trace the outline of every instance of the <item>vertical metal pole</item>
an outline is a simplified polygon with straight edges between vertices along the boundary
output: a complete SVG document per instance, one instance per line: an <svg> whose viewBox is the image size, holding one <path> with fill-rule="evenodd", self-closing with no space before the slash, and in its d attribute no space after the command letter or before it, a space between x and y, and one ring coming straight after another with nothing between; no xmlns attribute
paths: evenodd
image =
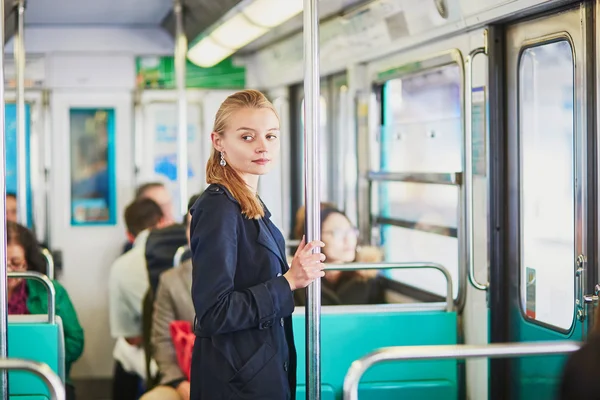
<svg viewBox="0 0 600 400"><path fill-rule="evenodd" d="M4 29L5 25L4 12L4 0L0 0L0 190L2 191L0 195L0 358L7 358L8 354L7 337L7 275L6 252L6 206L5 202L6 198L6 174L5 161L6 157L5 146L5 112L4 89ZM0 373L0 395L2 399L8 399L8 385L7 372L3 369Z"/></svg>
<svg viewBox="0 0 600 400"><path fill-rule="evenodd" d="M45 89L42 93L43 114L44 128L43 132L44 136L43 142L44 150L44 157L43 162L44 168L45 190L45 241L49 249L52 249L51 231L52 221L53 223L51 212L51 186L52 188L51 180L52 154L51 121L50 98L50 93L48 89Z"/></svg>
<svg viewBox="0 0 600 400"><path fill-rule="evenodd" d="M187 156L187 109L186 86L186 70L187 40L184 30L183 21L183 7L180 0L174 0L174 10L176 21L175 68L177 89L178 126L177 147L177 167L180 192L179 190L180 215L185 215L187 212L188 157Z"/></svg>
<svg viewBox="0 0 600 400"><path fill-rule="evenodd" d="M134 97L134 139L133 144L134 166L134 178L135 186L140 185L140 175L143 163L143 139L144 125L143 112L141 102L141 90L136 90Z"/></svg>
<svg viewBox="0 0 600 400"><path fill-rule="evenodd" d="M307 242L319 239L320 235L319 154L319 148L318 144L320 85L319 62L319 40L318 29L319 19L317 5L317 0L304 0L303 22L304 52L304 91L305 95L304 108L305 117L304 132L305 201L306 209L306 238ZM307 399L321 400L320 336L321 281L317 279L307 289L306 326L306 367Z"/></svg>
<svg viewBox="0 0 600 400"><path fill-rule="evenodd" d="M24 32L24 22L25 0L18 0L17 5L17 31L15 35L14 48L16 68L16 97L17 105L16 109L17 123L17 183L17 213L19 223L28 227L28 216L27 207L28 203L27 194L27 163L25 119L25 55Z"/></svg>

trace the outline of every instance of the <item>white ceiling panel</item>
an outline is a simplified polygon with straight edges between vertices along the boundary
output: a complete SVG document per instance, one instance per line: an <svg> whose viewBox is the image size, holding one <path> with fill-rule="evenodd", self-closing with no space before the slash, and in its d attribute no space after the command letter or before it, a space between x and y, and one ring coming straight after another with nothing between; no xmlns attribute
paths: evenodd
<svg viewBox="0 0 600 400"><path fill-rule="evenodd" d="M83 24L106 25L159 25L173 7L173 0L28 0L25 15L25 25L79 25Z"/></svg>

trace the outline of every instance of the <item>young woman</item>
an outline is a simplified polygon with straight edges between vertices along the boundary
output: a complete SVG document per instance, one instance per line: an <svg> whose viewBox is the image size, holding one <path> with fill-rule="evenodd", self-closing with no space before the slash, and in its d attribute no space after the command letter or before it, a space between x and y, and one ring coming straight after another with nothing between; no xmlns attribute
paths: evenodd
<svg viewBox="0 0 600 400"><path fill-rule="evenodd" d="M196 339L193 352L191 374L191 400L246 399L278 400L295 398L296 374L296 355L293 336L291 315L294 309L293 291L305 287L315 279L324 276L323 268L324 254L313 254L312 250L325 244L318 241L300 245L289 268L286 262L283 236L270 220L270 213L257 194L259 176L267 173L275 163L279 154L279 119L273 106L262 93L254 90L245 90L229 96L218 109L212 134L213 151L207 166L207 181L210 185L192 208L191 243L193 269L192 296L197 319L195 329Z"/></svg>
<svg viewBox="0 0 600 400"><path fill-rule="evenodd" d="M328 203L321 203L321 238L325 244L324 251L329 264L343 264L357 262L372 263L381 262L382 254L378 249L369 246L358 249L358 231L343 212L335 208L335 205ZM377 276L377 270L339 271L326 271L325 277L322 281L322 305L340 305L379 304L386 303L385 290L380 280ZM301 206L296 215L296 225L294 231L296 237L301 238L304 233L305 209ZM297 306L306 306L305 291L296 291L295 300Z"/></svg>
<svg viewBox="0 0 600 400"><path fill-rule="evenodd" d="M77 316L76 312L66 291L57 281L53 281L56 294L56 313L62 320L64 330L66 386L67 400L71 400L75 398L74 390L69 377L71 366L82 354L84 346L84 333ZM31 271L46 273L46 261L41 253L36 239L32 232L15 222L7 221L7 253L8 271L14 272ZM43 285L37 281L11 278L8 282L8 314L46 314L48 305L46 291Z"/></svg>

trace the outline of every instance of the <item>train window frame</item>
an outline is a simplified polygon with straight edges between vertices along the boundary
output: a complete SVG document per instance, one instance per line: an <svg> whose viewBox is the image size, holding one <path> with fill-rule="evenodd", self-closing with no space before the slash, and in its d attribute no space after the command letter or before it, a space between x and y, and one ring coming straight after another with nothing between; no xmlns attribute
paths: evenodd
<svg viewBox="0 0 600 400"><path fill-rule="evenodd" d="M372 79L372 91L381 101L381 108L379 112L379 128L384 126L385 120L383 103L385 96L384 89L387 82L394 79L401 79L413 75L422 74L449 66L457 67L459 76L459 94L460 112L459 119L462 125L460 138L462 142L460 146L462 154L464 147L464 122L465 118L464 99L465 76L464 59L461 51L457 48L453 48L381 71L375 73ZM457 289L453 300L458 310L462 310L466 301L467 269L465 254L466 241L460 239L463 227L459 222L457 229L457 236L458 266L454 284ZM381 235L386 226L395 226L387 223L383 224L378 222L390 222L381 220L382 216L380 210L374 211L373 202L380 202L376 199L383 195L379 193L373 193L372 187L375 181L369 177L369 195L371 204L368 211L371 228L371 241L373 241L375 233ZM464 192L462 184L462 174L464 170L464 158L461 153L461 160L460 171L452 171L455 175L459 193L459 204L457 210L459 216L458 221L462 220L464 211L461 205L464 200ZM375 162L373 162L373 151L370 148L367 163L369 169L381 163L381 154L375 155ZM423 288L410 286L417 291L425 294L438 295ZM381 146L380 131L378 131L377 148ZM380 182L386 182L384 177ZM377 233L373 229L377 229Z"/></svg>
<svg viewBox="0 0 600 400"><path fill-rule="evenodd" d="M70 225L74 227L97 226L115 226L117 223L117 209L116 164L116 151L115 147L116 125L116 110L112 107L72 107L68 109L69 120L69 207L69 215ZM74 205L73 186L73 168L74 134L72 120L73 116L86 113L90 114L94 113L94 118L99 113L106 113L106 163L107 185L107 195L108 199L106 206L108 214L106 220L90 220L78 221L75 215L77 209Z"/></svg>
<svg viewBox="0 0 600 400"><path fill-rule="evenodd" d="M571 77L573 84L572 92L570 97L573 105L572 114L572 122L573 134L571 139L572 147L572 172L571 176L573 183L572 201L573 207L573 265L577 256L577 189L576 185L577 173L575 166L578 157L577 147L578 124L577 119L579 106L577 102L577 55L575 51L575 45L569 33L564 32L528 42L521 47L518 55L516 68L517 130L517 142L519 150L518 159L518 183L519 191L518 204L519 222L518 237L519 271L518 293L519 311L524 321L567 336L572 332L576 325L576 314L575 294L574 290L572 315L569 327L565 328L535 318L527 314L527 306L526 283L528 274L524 261L524 215L523 187L524 183L523 174L524 160L522 114L522 72L521 67L524 55L528 51L535 48L562 42L567 43L570 48L572 72ZM573 283L573 291L575 286L575 269L571 268ZM538 278L534 277L533 282Z"/></svg>

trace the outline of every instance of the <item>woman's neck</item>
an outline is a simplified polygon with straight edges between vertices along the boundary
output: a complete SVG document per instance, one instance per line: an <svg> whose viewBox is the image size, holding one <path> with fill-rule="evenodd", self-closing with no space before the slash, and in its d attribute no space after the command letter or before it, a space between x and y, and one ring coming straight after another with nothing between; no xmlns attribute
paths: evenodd
<svg viewBox="0 0 600 400"><path fill-rule="evenodd" d="M257 192L259 177L258 175L248 174L242 174L242 177L247 186L252 192L256 194Z"/></svg>

